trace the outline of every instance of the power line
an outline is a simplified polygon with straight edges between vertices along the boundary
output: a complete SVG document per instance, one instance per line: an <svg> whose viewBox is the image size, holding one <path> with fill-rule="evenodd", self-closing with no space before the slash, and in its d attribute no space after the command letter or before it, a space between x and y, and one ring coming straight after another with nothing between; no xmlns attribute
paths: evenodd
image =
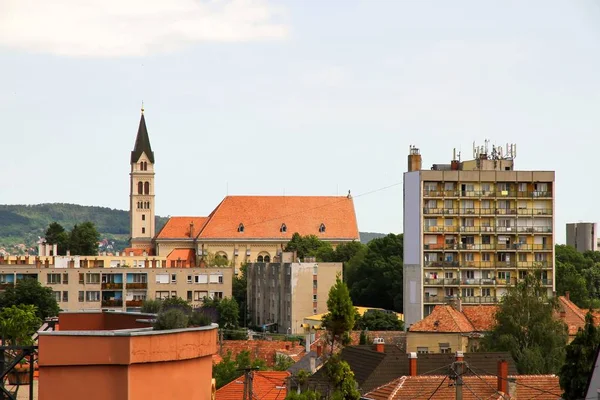
<svg viewBox="0 0 600 400"><path fill-rule="evenodd" d="M476 399L481 400L482 400L481 397L477 396L477 395L470 387L465 381L462 381L463 385L469 390Z"/></svg>
<svg viewBox="0 0 600 400"><path fill-rule="evenodd" d="M444 383L447 378L447 376L445 376L438 386L434 391L429 397L428 400L431 400L435 394L441 387L443 383Z"/></svg>
<svg viewBox="0 0 600 400"><path fill-rule="evenodd" d="M560 399L562 398L562 394L559 394L551 392L547 390L536 387L519 382L518 379L514 381L518 385L534 390L541 392L540 394L548 394ZM489 373L485 371L482 369L478 368L478 370L487 375L493 376L497 377L497 378L505 381L510 382L507 378L502 377L496 374ZM472 369L470 370L479 377ZM481 376L480 379L482 379Z"/></svg>

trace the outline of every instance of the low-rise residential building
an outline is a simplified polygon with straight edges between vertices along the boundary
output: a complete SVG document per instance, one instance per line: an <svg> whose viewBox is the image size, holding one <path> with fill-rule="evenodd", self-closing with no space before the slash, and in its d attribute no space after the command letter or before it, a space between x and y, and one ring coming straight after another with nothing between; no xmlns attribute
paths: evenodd
<svg viewBox="0 0 600 400"><path fill-rule="evenodd" d="M168 267L165 257L139 255L135 256L124 255L120 256L50 256L38 257L30 256L0 257L0 290L5 289L22 279L31 278L36 279L43 285L51 288L61 309L70 311L112 309L126 310L140 308L144 299L163 299L173 297L180 297L196 306L201 305L205 297L214 298L231 297L233 270L228 267L202 268Z"/></svg>
<svg viewBox="0 0 600 400"><path fill-rule="evenodd" d="M335 284L337 275L342 273L342 263L297 262L294 258L293 253L283 253L280 263L252 263L247 266L247 276L248 306L252 323L265 329L282 333L304 333L303 322L305 317L327 312L327 301L330 288Z"/></svg>

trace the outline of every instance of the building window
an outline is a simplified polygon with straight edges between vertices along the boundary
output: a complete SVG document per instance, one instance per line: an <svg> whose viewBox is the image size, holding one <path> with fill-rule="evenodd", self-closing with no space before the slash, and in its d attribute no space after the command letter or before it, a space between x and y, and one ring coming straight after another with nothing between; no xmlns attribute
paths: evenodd
<svg viewBox="0 0 600 400"><path fill-rule="evenodd" d="M142 215L141 217L142 221L145 221L145 215Z"/></svg>
<svg viewBox="0 0 600 400"><path fill-rule="evenodd" d="M177 281L177 275L175 274L171 274L171 283L176 283Z"/></svg>
<svg viewBox="0 0 600 400"><path fill-rule="evenodd" d="M317 275L318 270L318 266L316 265L314 265L313 268L313 275Z"/></svg>
<svg viewBox="0 0 600 400"><path fill-rule="evenodd" d="M466 280L467 279L474 279L474 271L472 270L469 270L465 271Z"/></svg>
<svg viewBox="0 0 600 400"><path fill-rule="evenodd" d="M86 294L86 301L89 302L96 302L100 301L100 292L98 291L87 291Z"/></svg>
<svg viewBox="0 0 600 400"><path fill-rule="evenodd" d="M50 284L60 284L61 282L61 274L48 274L47 277L47 283ZM60 301L60 299L56 301Z"/></svg>
<svg viewBox="0 0 600 400"><path fill-rule="evenodd" d="M321 223L319 228L319 232L322 233L324 233L326 230L326 228L324 224L322 223Z"/></svg>
<svg viewBox="0 0 600 400"><path fill-rule="evenodd" d="M448 343L440 343L440 353L442 353L446 354L451 353L451 349Z"/></svg>
<svg viewBox="0 0 600 400"><path fill-rule="evenodd" d="M62 283L64 284L68 284L68 273L63 273L62 279Z"/></svg>
<svg viewBox="0 0 600 400"><path fill-rule="evenodd" d="M86 276L86 283L89 284L99 284L100 282L100 274L98 273L88 273Z"/></svg>
<svg viewBox="0 0 600 400"><path fill-rule="evenodd" d="M84 279L84 273L79 273L79 284L84 284L85 280Z"/></svg>
<svg viewBox="0 0 600 400"><path fill-rule="evenodd" d="M313 289L317 289L318 285L318 281L317 280L313 280Z"/></svg>
<svg viewBox="0 0 600 400"><path fill-rule="evenodd" d="M240 223L238 227L238 231L239 233L243 233L244 231L244 227L243 223Z"/></svg>
<svg viewBox="0 0 600 400"><path fill-rule="evenodd" d="M138 194L143 194L143 182L138 182Z"/></svg>
<svg viewBox="0 0 600 400"><path fill-rule="evenodd" d="M264 257L264 261L265 263L269 263L270 261L270 257L269 255L265 255Z"/></svg>
<svg viewBox="0 0 600 400"><path fill-rule="evenodd" d="M150 194L150 184L149 182L145 182L144 185L144 192L146 195Z"/></svg>
<svg viewBox="0 0 600 400"><path fill-rule="evenodd" d="M142 234L145 234L145 228L143 227L140 229L142 230Z"/></svg>
<svg viewBox="0 0 600 400"><path fill-rule="evenodd" d="M156 291L155 296L156 299L164 300L169 298L170 292L168 291Z"/></svg>
<svg viewBox="0 0 600 400"><path fill-rule="evenodd" d="M78 302L84 302L85 296L85 295L84 291L79 291L78 294Z"/></svg>
<svg viewBox="0 0 600 400"><path fill-rule="evenodd" d="M62 294L62 301L64 302L68 302L68 291L63 291Z"/></svg>
<svg viewBox="0 0 600 400"><path fill-rule="evenodd" d="M191 284L193 282L192 275L188 275L187 278L187 283Z"/></svg>
<svg viewBox="0 0 600 400"><path fill-rule="evenodd" d="M313 302L316 302L317 300L317 294L313 294Z"/></svg>
<svg viewBox="0 0 600 400"><path fill-rule="evenodd" d="M490 262L491 260L491 253L482 253L482 261L486 262Z"/></svg>
<svg viewBox="0 0 600 400"><path fill-rule="evenodd" d="M474 288L463 288L462 291L462 297L474 297Z"/></svg>
<svg viewBox="0 0 600 400"><path fill-rule="evenodd" d="M191 291L187 291L187 300L188 302L193 300L191 299L193 298L192 295L193 292Z"/></svg>
<svg viewBox="0 0 600 400"><path fill-rule="evenodd" d="M521 262L527 262L527 254L525 253L518 253L518 261Z"/></svg>
<svg viewBox="0 0 600 400"><path fill-rule="evenodd" d="M491 289L489 288L482 288L481 291L482 296L487 297L491 296Z"/></svg>
<svg viewBox="0 0 600 400"><path fill-rule="evenodd" d="M428 347L417 347L417 353L420 354L428 354Z"/></svg>
<svg viewBox="0 0 600 400"><path fill-rule="evenodd" d="M317 309L315 308L313 308L313 315L316 315L317 313Z"/></svg>
<svg viewBox="0 0 600 400"><path fill-rule="evenodd" d="M261 255L260 254L257 258L257 262L261 263L264 262L264 257Z"/></svg>
<svg viewBox="0 0 600 400"><path fill-rule="evenodd" d="M223 292L210 292L209 297L213 299L223 300Z"/></svg>

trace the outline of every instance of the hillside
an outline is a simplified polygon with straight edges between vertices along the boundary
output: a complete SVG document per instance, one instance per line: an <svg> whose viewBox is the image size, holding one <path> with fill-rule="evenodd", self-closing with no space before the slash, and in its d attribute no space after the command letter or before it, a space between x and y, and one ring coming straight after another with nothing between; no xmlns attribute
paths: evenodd
<svg viewBox="0 0 600 400"><path fill-rule="evenodd" d="M35 249L39 237L43 237L46 229L50 223L55 221L62 225L65 229L70 230L75 224L87 221L93 222L96 226L109 251L119 251L126 247L129 236L129 215L127 211L112 209L104 207L85 206L61 203L25 205L0 205L0 254L3 250L11 254L23 254L29 249ZM385 234L368 232L360 232L361 242L365 243L377 237L385 236ZM167 218L163 217L156 217L156 231L158 232L166 222Z"/></svg>

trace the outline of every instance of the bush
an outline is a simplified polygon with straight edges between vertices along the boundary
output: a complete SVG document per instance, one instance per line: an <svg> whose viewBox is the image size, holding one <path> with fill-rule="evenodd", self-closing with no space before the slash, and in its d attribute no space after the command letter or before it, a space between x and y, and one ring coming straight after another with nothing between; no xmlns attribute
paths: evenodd
<svg viewBox="0 0 600 400"><path fill-rule="evenodd" d="M192 313L192 306L186 301L178 297L170 298L162 300L162 305L161 310L165 311L172 308L176 308L181 309L184 313L188 315Z"/></svg>
<svg viewBox="0 0 600 400"><path fill-rule="evenodd" d="M190 315L189 320L189 326L196 327L207 326L211 324L212 320L210 316L206 314L201 310L196 310Z"/></svg>
<svg viewBox="0 0 600 400"><path fill-rule="evenodd" d="M143 301L141 308L141 312L143 313L147 313L156 314L161 310L162 302L162 301L157 299L157 300L148 299Z"/></svg>
<svg viewBox="0 0 600 400"><path fill-rule="evenodd" d="M154 324L154 330L159 330L180 329L188 327L189 319L188 315L180 309L172 308L158 313L156 320Z"/></svg>

